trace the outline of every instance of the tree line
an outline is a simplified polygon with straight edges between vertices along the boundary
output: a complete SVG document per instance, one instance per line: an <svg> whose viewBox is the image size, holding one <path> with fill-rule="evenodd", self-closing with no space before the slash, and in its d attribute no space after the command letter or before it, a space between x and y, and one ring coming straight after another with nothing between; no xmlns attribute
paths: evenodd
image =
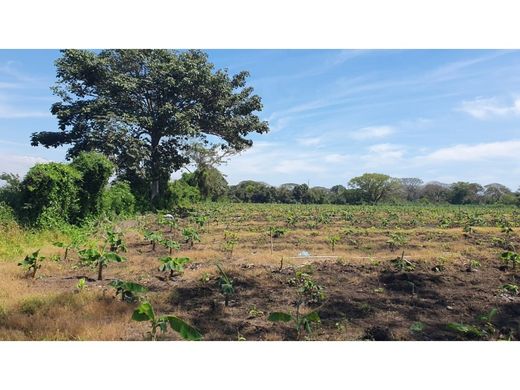
<svg viewBox="0 0 520 390"><path fill-rule="evenodd" d="M260 203L339 204L361 204L400 203L411 202L416 203L449 204L506 204L510 205L519 204L520 200L520 191L513 192L507 186L497 183L493 183L483 186L477 183L464 182L460 181L452 184L446 184L438 182L432 182L424 183L420 178L393 178L387 175L378 173L367 173L353 178L344 185L339 184L329 188L317 186L312 188L305 184L288 183L278 186L272 186L263 182L249 180L243 181L235 185L228 186L224 177L215 167L184 174L182 178L172 184L172 188L184 187L184 192L188 194L190 186L192 195L201 200L225 200L233 202Z"/></svg>

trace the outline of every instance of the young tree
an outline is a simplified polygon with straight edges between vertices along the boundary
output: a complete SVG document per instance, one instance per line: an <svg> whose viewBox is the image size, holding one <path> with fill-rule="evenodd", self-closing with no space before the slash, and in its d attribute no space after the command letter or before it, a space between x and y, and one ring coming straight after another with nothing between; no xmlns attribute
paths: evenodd
<svg viewBox="0 0 520 390"><path fill-rule="evenodd" d="M382 200L396 188L396 180L387 175L375 173L366 173L361 176L352 178L348 183L350 188L358 190L364 200L370 203L375 204Z"/></svg>
<svg viewBox="0 0 520 390"><path fill-rule="evenodd" d="M129 181L135 192L147 197L156 207L161 204L167 189L167 183L172 172L177 170L191 161L185 153L195 139L209 144L208 137L222 141L221 147L240 151L252 145L252 141L245 138L250 132L264 133L268 131L268 123L260 120L254 113L262 109L260 97L253 94L253 88L246 86L247 71L231 76L224 70L216 70L204 52L193 50L182 52L167 50L103 50L98 53L85 50L66 50L56 62L58 82L53 91L62 100L52 105L51 112L57 117L60 131L56 132L43 131L32 134L32 144L50 147L72 144L67 157L73 157L86 150L98 150L111 158L118 167L118 176Z"/></svg>

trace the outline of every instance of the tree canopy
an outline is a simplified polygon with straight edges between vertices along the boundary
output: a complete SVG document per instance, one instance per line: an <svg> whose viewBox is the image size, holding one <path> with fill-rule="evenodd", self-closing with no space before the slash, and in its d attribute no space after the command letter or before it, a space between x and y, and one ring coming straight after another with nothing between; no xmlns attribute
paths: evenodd
<svg viewBox="0 0 520 390"><path fill-rule="evenodd" d="M382 200L396 188L396 180L387 175L376 173L366 173L360 176L352 178L349 182L350 187L359 191L364 200L370 203L377 203Z"/></svg>
<svg viewBox="0 0 520 390"><path fill-rule="evenodd" d="M216 70L204 52L196 50L179 52L170 50L104 50L98 53L86 50L65 50L56 62L57 82L52 91L62 100L52 105L51 111L58 119L59 131L44 131L33 133L32 144L53 147L72 145L68 152L68 158L73 157L84 151L96 150L106 155L116 164L118 177L129 182L136 194L158 206L167 190L167 184L171 174L190 162L188 151L194 141L215 145L223 149L242 150L252 145L252 141L246 138L250 132L266 133L269 125L254 113L262 109L261 100L246 83L248 73L244 71L232 76L225 70Z"/></svg>

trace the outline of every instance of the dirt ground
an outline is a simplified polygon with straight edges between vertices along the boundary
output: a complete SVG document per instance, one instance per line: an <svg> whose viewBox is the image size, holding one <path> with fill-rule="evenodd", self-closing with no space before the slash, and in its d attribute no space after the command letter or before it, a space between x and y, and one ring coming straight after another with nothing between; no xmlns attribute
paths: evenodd
<svg viewBox="0 0 520 390"><path fill-rule="evenodd" d="M296 328L290 323L275 323L267 320L270 313L282 311L294 314L298 291L288 282L302 268L323 289L325 296L322 302L302 306L303 313L317 312L321 321L308 333L303 331L300 340L520 340L520 296L500 288L506 284L518 284L520 272L502 262L499 255L504 250L496 245L503 234L498 227L477 228L469 234L460 228L420 227L401 231L408 240L398 248L388 247L389 229L357 230L339 234L339 241L333 251L326 238L339 230L339 226L329 226L325 229L292 228L281 237L273 238L273 251L263 221L238 221L235 225L208 223L201 231L201 242L191 247L185 243L175 255L191 258L184 272L171 278L159 269L159 257L168 255L168 250L159 244L154 252L149 242L145 241L135 222L131 221L120 225L127 243L126 262L108 264L103 281L97 281L95 269L78 267L77 254L73 251L66 261L45 261L35 279L25 277L15 261L0 262L0 340L144 340L149 324L130 320L137 303L122 302L108 284L116 278L140 283L148 288L145 298L151 302L157 314L175 314L198 329L206 340L297 340ZM235 290L226 308L218 281L217 263L221 264L233 282ZM238 243L232 254L221 249L224 232L231 230L238 233ZM151 222L147 227L180 241L180 233L172 232L166 227ZM160 340L180 340L179 336L171 330L159 336ZM409 269L398 268L395 261L403 252ZM63 252L49 245L41 250L48 255ZM512 243L520 248L517 229L512 234ZM325 257L297 256L302 250ZM77 285L81 277L86 279L86 287L80 290ZM459 323L459 330L454 330L450 323Z"/></svg>

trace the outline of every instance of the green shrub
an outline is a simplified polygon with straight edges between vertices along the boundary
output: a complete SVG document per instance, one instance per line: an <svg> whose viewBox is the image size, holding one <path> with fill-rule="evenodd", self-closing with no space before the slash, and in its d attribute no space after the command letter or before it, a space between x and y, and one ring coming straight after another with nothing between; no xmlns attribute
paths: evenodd
<svg viewBox="0 0 520 390"><path fill-rule="evenodd" d="M71 165L82 175L82 179L79 185L79 197L81 206L78 217L82 219L90 215L98 216L102 208L102 198L103 192L114 169L114 165L103 154L96 152L82 152L73 161Z"/></svg>
<svg viewBox="0 0 520 390"><path fill-rule="evenodd" d="M109 186L103 193L102 200L103 208L103 212L110 215L119 215L126 216L131 215L135 212L136 200L130 189L130 185L126 182L118 182Z"/></svg>
<svg viewBox="0 0 520 390"><path fill-rule="evenodd" d="M4 203L0 202L0 230L6 229L10 229L11 228L17 224L15 216L14 211L10 206Z"/></svg>
<svg viewBox="0 0 520 390"><path fill-rule="evenodd" d="M6 173L0 174L0 179L6 183L0 187L0 203L4 203L11 207L15 212L18 212L20 208L21 188L21 183L20 179L18 175Z"/></svg>
<svg viewBox="0 0 520 390"><path fill-rule="evenodd" d="M64 223L72 223L76 222L80 211L79 196L79 187L78 185L81 180L81 174L74 168L69 165L60 163L46 163L44 164L37 164L30 169L21 184L22 215L24 220L30 224L44 227L55 226Z"/></svg>
<svg viewBox="0 0 520 390"><path fill-rule="evenodd" d="M186 212L188 210L192 209L194 203L198 202L202 199L198 188L190 185L188 182L190 179L190 175L185 173L181 179L168 183L168 190L166 204L167 208L174 209L182 213Z"/></svg>

